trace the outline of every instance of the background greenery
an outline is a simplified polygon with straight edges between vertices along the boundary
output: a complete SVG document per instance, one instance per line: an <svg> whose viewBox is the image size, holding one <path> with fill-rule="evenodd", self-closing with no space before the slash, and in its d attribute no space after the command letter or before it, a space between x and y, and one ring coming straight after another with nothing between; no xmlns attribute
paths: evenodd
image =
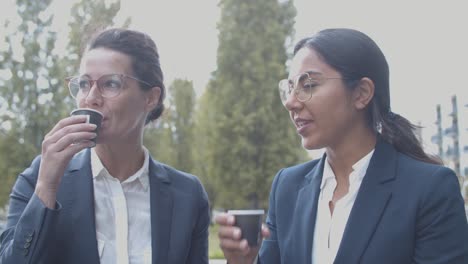
<svg viewBox="0 0 468 264"><path fill-rule="evenodd" d="M166 85L168 90L165 113L158 121L147 126L144 140L153 157L176 168L195 174L201 179L209 195L212 208L259 208L268 209L268 195L273 177L280 168L305 161L307 154L300 146L299 139L277 95L277 80L286 76L287 44L292 35L295 10L291 1L263 0L220 0L221 18L218 23L219 35L219 46L217 52L217 68L202 95L197 98L191 80L177 79ZM70 11L70 30L66 52L58 52L56 47L57 33L51 29L52 15L45 17L44 12L52 1L16 0L17 10L22 22L14 32L0 37L8 46L7 50L0 52L0 69L10 74L0 76L0 207L8 203L8 196L19 173L28 167L33 158L41 152L41 143L46 133L75 107L75 103L69 95L64 81L65 77L76 74L84 44L97 31L111 26L126 27L132 24L129 18L121 25L115 25L113 20L120 8L120 1L111 2L102 0L91 1L85 0L77 2ZM210 258L223 258L218 245L216 226L210 226ZM5 28L10 22L6 21Z"/></svg>

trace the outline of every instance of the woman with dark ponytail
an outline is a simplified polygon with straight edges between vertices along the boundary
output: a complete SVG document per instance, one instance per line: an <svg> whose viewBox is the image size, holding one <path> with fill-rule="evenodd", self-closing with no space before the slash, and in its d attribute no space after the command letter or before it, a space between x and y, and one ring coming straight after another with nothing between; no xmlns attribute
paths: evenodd
<svg viewBox="0 0 468 264"><path fill-rule="evenodd" d="M425 153L414 132L416 127L401 115L392 112L390 105L389 68L384 55L375 42L366 35L356 29L325 29L312 36L299 41L295 47L288 79L282 80L279 85L280 97L302 139L303 146L307 149L326 148L326 153L320 159L280 170L273 181L267 220L262 232L264 238L260 248L249 247L238 228L234 226L235 218L227 214L218 216L220 244L229 263L284 263L345 264L468 263L468 226L458 181L454 171L441 165L439 160Z"/></svg>

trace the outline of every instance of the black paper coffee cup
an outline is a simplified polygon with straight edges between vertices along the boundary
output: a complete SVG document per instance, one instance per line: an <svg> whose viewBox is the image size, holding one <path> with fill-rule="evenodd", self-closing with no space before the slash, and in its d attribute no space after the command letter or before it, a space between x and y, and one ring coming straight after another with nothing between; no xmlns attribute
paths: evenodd
<svg viewBox="0 0 468 264"><path fill-rule="evenodd" d="M261 227L263 219L262 219L264 214L264 210L229 210L227 213L235 217L235 225L241 229L241 238L245 238L248 242L249 246L254 247L258 245L261 239Z"/></svg>
<svg viewBox="0 0 468 264"><path fill-rule="evenodd" d="M73 110L70 114L71 116L76 115L83 115L87 116L86 124L87 123L91 123L96 125L95 133L98 134L99 128L101 127L101 123L103 118L103 114L100 112L96 110L87 108L80 108ZM96 138L95 138L91 141L96 142Z"/></svg>

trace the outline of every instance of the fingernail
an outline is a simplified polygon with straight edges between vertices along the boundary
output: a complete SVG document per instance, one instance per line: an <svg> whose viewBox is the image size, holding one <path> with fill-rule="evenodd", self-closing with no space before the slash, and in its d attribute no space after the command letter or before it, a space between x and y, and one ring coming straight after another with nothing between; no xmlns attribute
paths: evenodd
<svg viewBox="0 0 468 264"><path fill-rule="evenodd" d="M243 239L240 244L241 248L243 249L247 249L248 248L248 244L247 240Z"/></svg>
<svg viewBox="0 0 468 264"><path fill-rule="evenodd" d="M235 229L233 232L234 237L239 238L240 238L241 232L239 229Z"/></svg>
<svg viewBox="0 0 468 264"><path fill-rule="evenodd" d="M234 225L235 220L234 216L229 216L228 219L228 223L232 225L233 223Z"/></svg>

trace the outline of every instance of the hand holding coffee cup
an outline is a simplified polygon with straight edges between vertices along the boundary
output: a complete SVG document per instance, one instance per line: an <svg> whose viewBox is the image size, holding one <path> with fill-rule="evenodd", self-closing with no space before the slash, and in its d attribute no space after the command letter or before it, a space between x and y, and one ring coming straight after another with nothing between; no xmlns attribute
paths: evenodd
<svg viewBox="0 0 468 264"><path fill-rule="evenodd" d="M83 115L87 116L87 118L86 123L90 123L96 125L95 133L98 134L99 128L101 127L101 123L103 118L103 114L100 112L96 110L88 108L80 108L73 110L70 115L72 116L75 115ZM91 140L96 143L96 138L95 138Z"/></svg>
<svg viewBox="0 0 468 264"><path fill-rule="evenodd" d="M246 239L250 247L256 247L259 243L262 238L261 233L262 223L264 212L264 210L229 210L228 214L235 216L235 221L234 225L241 229L241 238Z"/></svg>

